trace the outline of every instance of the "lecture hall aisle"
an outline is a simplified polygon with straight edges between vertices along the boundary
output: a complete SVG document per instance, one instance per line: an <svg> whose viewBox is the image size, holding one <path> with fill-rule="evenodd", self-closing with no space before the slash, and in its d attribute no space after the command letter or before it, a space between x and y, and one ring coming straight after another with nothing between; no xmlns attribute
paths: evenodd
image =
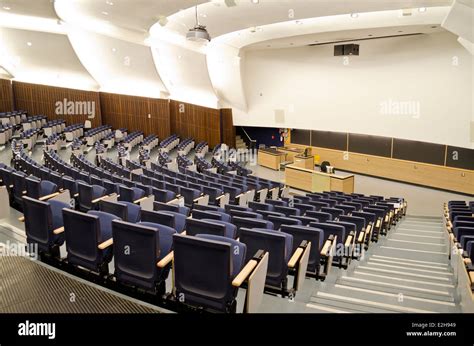
<svg viewBox="0 0 474 346"><path fill-rule="evenodd" d="M365 254L361 261L353 261L348 269L332 282L323 283L318 290L313 293L307 306L317 312L328 312L345 313L352 312L387 313L452 313L461 312L455 293L456 284L454 275L447 256L448 245L443 223L441 218L433 218L406 216L396 227L391 229L386 237L382 237L377 244L372 243L370 249Z"/></svg>

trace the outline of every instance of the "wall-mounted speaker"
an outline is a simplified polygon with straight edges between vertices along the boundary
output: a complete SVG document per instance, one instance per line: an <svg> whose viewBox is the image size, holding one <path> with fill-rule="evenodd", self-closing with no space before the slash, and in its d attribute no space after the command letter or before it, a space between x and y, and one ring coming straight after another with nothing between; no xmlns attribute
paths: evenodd
<svg viewBox="0 0 474 346"><path fill-rule="evenodd" d="M357 44L345 44L341 45L335 45L334 48L334 56L347 56L354 55L358 56L359 54L359 45Z"/></svg>

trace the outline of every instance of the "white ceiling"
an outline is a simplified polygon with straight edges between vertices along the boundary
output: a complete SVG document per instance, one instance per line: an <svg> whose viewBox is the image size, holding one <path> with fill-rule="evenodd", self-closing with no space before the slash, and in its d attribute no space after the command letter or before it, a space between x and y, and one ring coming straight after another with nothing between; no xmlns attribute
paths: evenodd
<svg viewBox="0 0 474 346"><path fill-rule="evenodd" d="M256 4L249 0L5 0L0 1L0 64L17 78L41 80L45 83L62 84L73 81L69 86L120 91L127 93L159 97L158 92L168 92L190 102L202 98L204 104L214 104L217 98L242 109L247 106L242 88L241 69L244 64L246 50L285 48L319 42L366 38L370 35L379 36L417 32L430 34L443 30L439 27L454 0L261 0ZM195 8L197 4L200 23L206 25L213 39L209 45L202 45L185 41L185 34L195 23ZM131 57L133 62L130 66L122 64L125 57ZM412 16L402 16L402 9L411 10ZM22 63L11 67L17 57ZM31 40L35 41L31 47L25 44ZM351 13L358 13L357 19L352 17ZM418 8L427 8L422 13Z"/></svg>

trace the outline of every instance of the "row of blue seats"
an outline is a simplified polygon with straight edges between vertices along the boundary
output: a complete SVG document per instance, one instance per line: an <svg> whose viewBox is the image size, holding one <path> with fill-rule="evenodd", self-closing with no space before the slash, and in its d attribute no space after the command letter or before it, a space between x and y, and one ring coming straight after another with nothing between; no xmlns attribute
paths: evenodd
<svg viewBox="0 0 474 346"><path fill-rule="evenodd" d="M450 201L445 205L444 214L447 229L451 242L451 248L455 247L462 250L465 258L469 258L471 261L474 260L474 200L467 203L464 201Z"/></svg>
<svg viewBox="0 0 474 346"><path fill-rule="evenodd" d="M150 151L156 147L159 143L159 139L157 135L153 134L151 134L144 138L143 142L142 146L143 144L144 149Z"/></svg>
<svg viewBox="0 0 474 346"><path fill-rule="evenodd" d="M208 152L209 148L209 146L207 142L206 141L202 141L197 144L194 149L197 156L202 157Z"/></svg>
<svg viewBox="0 0 474 346"><path fill-rule="evenodd" d="M179 138L176 134L172 134L172 135L166 138L160 142L159 147L162 150L166 152L168 152L175 148L179 143L180 139Z"/></svg>
<svg viewBox="0 0 474 346"><path fill-rule="evenodd" d="M204 157L200 157L197 155L195 155L194 162L196 166L196 168L198 172L203 172L213 168L212 164L208 161L203 158Z"/></svg>
<svg viewBox="0 0 474 346"><path fill-rule="evenodd" d="M28 112L20 110L19 111L5 112L1 112L0 115L0 120L1 124L6 125L17 125L21 124L22 121L26 120Z"/></svg>
<svg viewBox="0 0 474 346"><path fill-rule="evenodd" d="M27 243L38 245L38 251L42 259L57 262L63 267L67 266L81 272L89 272L97 274L108 284L137 293L142 291L153 294L160 300L165 300L168 309L173 301L181 307L221 312L236 312L236 300L238 289L253 272L252 262L259 261L266 253L259 248L260 243L258 237L253 237L250 230L245 242L236 240L230 237L201 233L197 225L193 228L198 234L187 234L165 225L167 213L143 211L138 222L126 221L118 215L126 204L122 202L100 202L100 211L91 210L85 213L71 209L67 203L52 199L42 201L28 197L23 197L23 205ZM165 282L171 268L173 262L173 291L167 293ZM206 232L207 226L226 227L216 221L203 221L202 230ZM278 278L267 275L267 284L277 282ZM113 258L115 270L113 274L109 273L109 264ZM66 256L62 259L59 248L65 244ZM251 269L243 271L243 267Z"/></svg>
<svg viewBox="0 0 474 346"><path fill-rule="evenodd" d="M36 115L34 116L30 116L25 118L27 119L22 120L21 124L22 124L23 131L26 131L32 129L41 129L47 122L47 117L44 115Z"/></svg>
<svg viewBox="0 0 474 346"><path fill-rule="evenodd" d="M79 123L77 124L73 124L68 126L64 128L63 132L65 136L66 141L71 142L77 138L79 138L83 136L84 132L84 125L83 123Z"/></svg>
<svg viewBox="0 0 474 346"><path fill-rule="evenodd" d="M13 137L14 131L14 125L5 123L5 124L0 125L0 145L4 145Z"/></svg>
<svg viewBox="0 0 474 346"><path fill-rule="evenodd" d="M109 125L103 125L96 127L97 128L90 129L84 132L84 135L86 139L86 144L89 146L93 146L96 141L101 140L105 137L111 132L112 132L112 127Z"/></svg>
<svg viewBox="0 0 474 346"><path fill-rule="evenodd" d="M182 170L191 169L194 165L193 161L187 157L188 156L178 154L177 157L177 164L179 169Z"/></svg>

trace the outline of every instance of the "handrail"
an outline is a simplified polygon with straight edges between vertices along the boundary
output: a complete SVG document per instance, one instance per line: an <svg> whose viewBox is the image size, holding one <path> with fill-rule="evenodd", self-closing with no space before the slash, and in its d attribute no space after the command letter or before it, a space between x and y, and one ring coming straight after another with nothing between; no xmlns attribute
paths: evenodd
<svg viewBox="0 0 474 346"><path fill-rule="evenodd" d="M245 134L249 141L254 142L256 142L256 140L251 139L251 138L248 134L244 128L244 127L241 126L241 128Z"/></svg>

